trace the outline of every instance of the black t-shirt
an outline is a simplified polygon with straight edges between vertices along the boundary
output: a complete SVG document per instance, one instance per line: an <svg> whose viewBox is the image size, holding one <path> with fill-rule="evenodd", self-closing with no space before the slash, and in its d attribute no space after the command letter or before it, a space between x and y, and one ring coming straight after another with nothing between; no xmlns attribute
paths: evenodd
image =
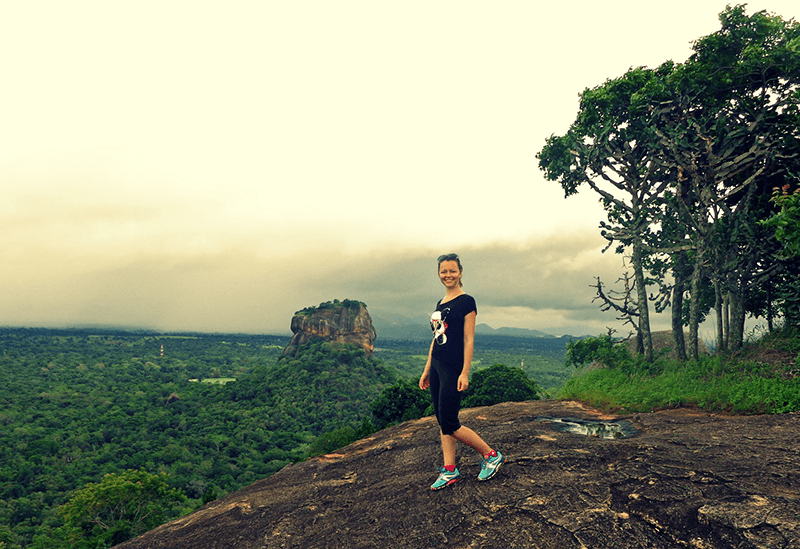
<svg viewBox="0 0 800 549"><path fill-rule="evenodd" d="M460 371L463 367L464 357L464 318L473 311L477 313L477 307L474 298L467 294L463 294L446 303L438 302L435 310L431 317L431 327L433 331L434 339L432 357Z"/></svg>

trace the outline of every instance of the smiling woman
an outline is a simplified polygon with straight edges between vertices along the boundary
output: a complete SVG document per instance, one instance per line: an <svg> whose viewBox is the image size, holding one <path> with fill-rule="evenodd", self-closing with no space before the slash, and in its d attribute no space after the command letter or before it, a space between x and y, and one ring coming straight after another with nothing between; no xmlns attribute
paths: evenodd
<svg viewBox="0 0 800 549"><path fill-rule="evenodd" d="M459 415L462 394L469 388L469 374L473 358L475 327L477 308L474 298L463 291L461 281L463 270L458 254L447 254L438 257L439 278L446 290L446 296L437 303L436 309L430 318L433 336L426 364L419 381L419 387L423 390L430 388L432 404L439 425L444 466L439 469L439 476L431 486L431 490L439 490L457 482L462 478L456 466L456 451L457 441L470 446L482 456L481 466L478 481L490 480L496 473L506 458L490 446L473 430L460 424Z"/></svg>

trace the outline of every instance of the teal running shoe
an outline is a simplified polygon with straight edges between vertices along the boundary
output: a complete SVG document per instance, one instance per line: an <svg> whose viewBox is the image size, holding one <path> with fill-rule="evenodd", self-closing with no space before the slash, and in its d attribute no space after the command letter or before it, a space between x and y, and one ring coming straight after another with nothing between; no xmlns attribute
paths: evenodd
<svg viewBox="0 0 800 549"><path fill-rule="evenodd" d="M452 472L448 471L444 468L438 468L440 473L437 479L431 486L431 490L438 490L446 487L457 482L462 478L460 473L457 468Z"/></svg>
<svg viewBox="0 0 800 549"><path fill-rule="evenodd" d="M499 452L496 451L497 455L482 459L481 464L481 470L478 476L478 481L485 481L490 479L495 476L499 469L499 467L505 462L505 456Z"/></svg>

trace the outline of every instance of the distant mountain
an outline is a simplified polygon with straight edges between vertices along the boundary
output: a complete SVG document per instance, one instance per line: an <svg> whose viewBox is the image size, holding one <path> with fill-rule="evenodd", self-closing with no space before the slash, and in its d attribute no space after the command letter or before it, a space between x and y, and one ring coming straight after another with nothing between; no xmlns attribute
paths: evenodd
<svg viewBox="0 0 800 549"><path fill-rule="evenodd" d="M516 337L543 337L552 338L557 336L536 330L516 328L502 327L498 329L495 329L486 324L478 324L476 327L476 334L489 335L498 335Z"/></svg>
<svg viewBox="0 0 800 549"><path fill-rule="evenodd" d="M16 328L34 330L52 330L56 331L60 330L82 332L89 332L107 334L123 333L136 334L149 334L166 333L150 327L116 324L92 323L43 323L36 326L4 326L4 328Z"/></svg>
<svg viewBox="0 0 800 549"><path fill-rule="evenodd" d="M431 340L431 331L427 318L418 319L400 318L387 319L383 317L373 317L373 322L377 335L377 343L382 339L392 339L416 341L419 340Z"/></svg>

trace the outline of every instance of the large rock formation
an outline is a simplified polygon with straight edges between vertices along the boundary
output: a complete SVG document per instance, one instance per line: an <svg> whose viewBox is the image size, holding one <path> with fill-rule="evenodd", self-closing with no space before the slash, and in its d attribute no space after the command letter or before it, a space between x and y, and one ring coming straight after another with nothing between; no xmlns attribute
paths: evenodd
<svg viewBox="0 0 800 549"><path fill-rule="evenodd" d="M297 348L311 340L317 338L332 342L354 344L364 349L367 354L372 354L376 337L376 332L365 304L357 301L345 300L341 302L337 301L323 303L316 307L310 307L297 312L293 317L291 323L292 339L284 351L284 355L293 355Z"/></svg>
<svg viewBox="0 0 800 549"><path fill-rule="evenodd" d="M334 453L284 468L274 475L121 545L118 549L173 549L404 548L498 548L579 549L621 548L661 549L800 548L800 414L745 416L727 416L682 409L655 413L607 416L573 402L537 401L463 410L461 419L509 457L497 477L488 482L476 482L480 459L463 446L459 450L463 481L436 493L429 490L441 458L439 435L434 418L411 421L379 432ZM605 438L588 428L600 419L619 424L627 438ZM574 425L581 434L566 429Z"/></svg>

